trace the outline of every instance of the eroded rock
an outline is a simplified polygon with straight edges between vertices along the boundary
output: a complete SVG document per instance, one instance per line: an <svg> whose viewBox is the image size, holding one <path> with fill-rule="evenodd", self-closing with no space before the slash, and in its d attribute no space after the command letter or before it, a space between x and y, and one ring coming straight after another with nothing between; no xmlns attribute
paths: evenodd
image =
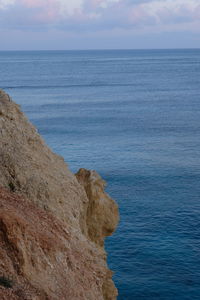
<svg viewBox="0 0 200 300"><path fill-rule="evenodd" d="M112 300L116 299L117 291L112 281L112 273L107 267L104 247L104 238L113 232L118 222L118 210L116 204L104 191L104 182L96 172L82 169L74 176L69 170L63 159L51 151L39 135L37 131L7 94L0 90L0 246L0 275L12 280L13 286L9 288L0 285L0 299L5 300L28 299L39 300L48 299L57 300L67 299L71 300L76 299L99 300L103 299Z"/></svg>

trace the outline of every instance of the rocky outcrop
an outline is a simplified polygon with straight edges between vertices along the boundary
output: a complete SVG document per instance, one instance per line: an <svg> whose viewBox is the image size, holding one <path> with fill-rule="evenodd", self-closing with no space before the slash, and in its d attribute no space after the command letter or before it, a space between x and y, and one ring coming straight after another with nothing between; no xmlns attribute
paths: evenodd
<svg viewBox="0 0 200 300"><path fill-rule="evenodd" d="M51 151L39 135L37 131L20 110L19 106L14 103L6 93L0 90L0 245L0 299L33 299L37 300L48 299L56 300L67 299L92 299L116 299L117 291L112 280L112 273L107 267L104 246L104 238L113 232L118 222L118 210L116 204L104 191L104 182L96 172L82 169L75 176L69 170L63 159ZM6 286L5 281L11 284Z"/></svg>
<svg viewBox="0 0 200 300"><path fill-rule="evenodd" d="M113 200L104 191L106 183L97 173L96 171L89 171L84 169L80 169L76 176L80 184L84 187L87 197L89 201L85 203L83 218L86 226L86 232L89 239L101 247L105 246L104 245L104 238L112 234L116 227L118 222L118 209Z"/></svg>

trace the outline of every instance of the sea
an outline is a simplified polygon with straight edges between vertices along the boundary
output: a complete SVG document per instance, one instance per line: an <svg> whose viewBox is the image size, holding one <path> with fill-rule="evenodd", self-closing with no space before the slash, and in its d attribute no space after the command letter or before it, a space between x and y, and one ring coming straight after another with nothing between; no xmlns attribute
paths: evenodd
<svg viewBox="0 0 200 300"><path fill-rule="evenodd" d="M114 235L106 240L109 267L114 271L114 280L119 292L118 300L200 300L200 294L200 49L177 50L134 50L68 51L0 52L0 85L22 108L53 151L63 156L73 173L80 168L95 169L107 182L106 190L119 205L120 215L120 223Z"/></svg>

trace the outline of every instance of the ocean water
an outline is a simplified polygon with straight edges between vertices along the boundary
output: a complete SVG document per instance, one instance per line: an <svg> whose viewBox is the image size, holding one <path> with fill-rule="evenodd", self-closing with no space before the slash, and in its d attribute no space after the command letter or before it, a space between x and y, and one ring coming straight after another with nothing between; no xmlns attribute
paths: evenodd
<svg viewBox="0 0 200 300"><path fill-rule="evenodd" d="M200 299L200 150L200 50L142 50L128 51L86 51L0 52L0 87L4 88L22 108L35 125L50 147L65 158L74 173L81 167L97 170L108 183L107 191L119 204L121 219L118 229L112 237L107 239L106 247L109 254L108 259L110 268L115 271L114 280L119 291L119 300L190 300Z"/></svg>

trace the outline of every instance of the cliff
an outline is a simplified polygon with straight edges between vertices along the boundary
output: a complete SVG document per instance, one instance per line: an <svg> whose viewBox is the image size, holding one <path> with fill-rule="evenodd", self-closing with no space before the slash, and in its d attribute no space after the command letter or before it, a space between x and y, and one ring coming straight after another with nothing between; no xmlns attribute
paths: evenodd
<svg viewBox="0 0 200 300"><path fill-rule="evenodd" d="M5 300L20 299L49 300L76 299L99 300L107 299L116 300L117 292L112 280L112 273L107 267L104 246L104 239L114 231L118 222L118 209L116 204L104 191L105 183L96 172L82 169L75 175L70 172L62 157L55 154L51 151L39 135L37 131L20 110L19 106L14 103L6 93L0 90L0 245L0 299Z"/></svg>

